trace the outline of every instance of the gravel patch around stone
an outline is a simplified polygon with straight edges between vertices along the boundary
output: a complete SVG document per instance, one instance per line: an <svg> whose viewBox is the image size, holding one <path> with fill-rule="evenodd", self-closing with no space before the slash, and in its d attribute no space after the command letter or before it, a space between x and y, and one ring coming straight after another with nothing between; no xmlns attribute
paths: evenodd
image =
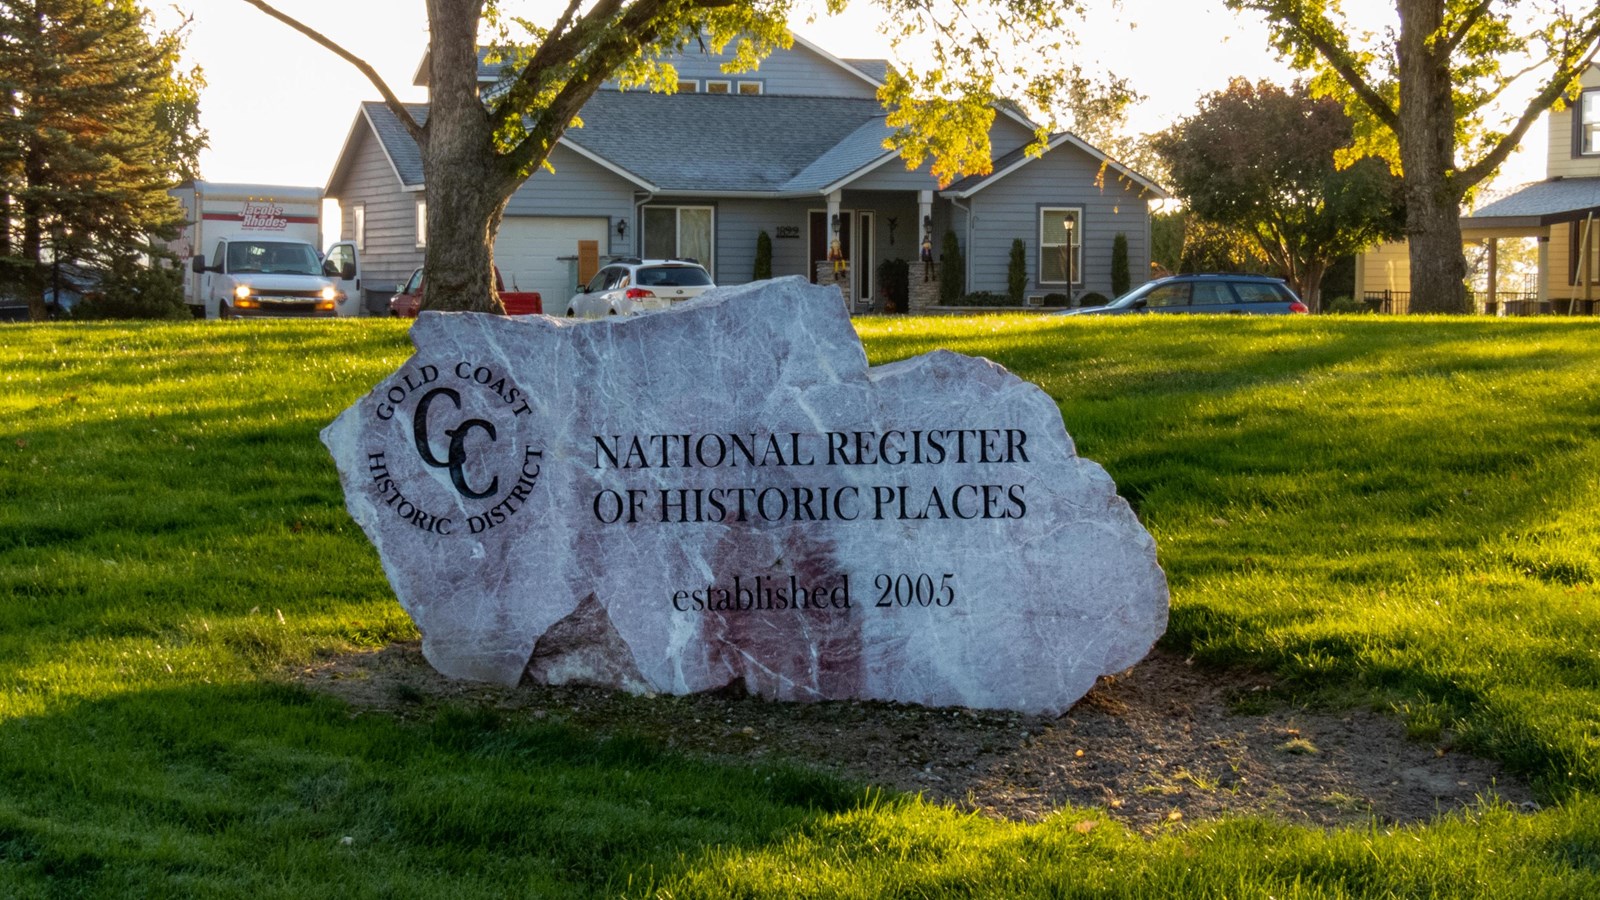
<svg viewBox="0 0 1600 900"><path fill-rule="evenodd" d="M1066 806L1103 808L1112 818L1144 831L1235 814L1258 814L1316 826L1418 823L1491 797L1528 809L1537 808L1533 792L1496 763L1452 751L1446 744L1409 741L1399 720L1364 710L1329 713L1288 706L1273 696L1271 678L1248 672L1205 668L1159 649L1129 671L1102 679L1086 697L1060 718L871 702L776 703L727 692L686 697L632 696L604 689L524 685L516 688L452 680L433 671L414 642L325 660L295 676L311 688L338 696L356 708L412 718L444 703L483 704L509 716L560 722L602 733L638 733L684 753L715 758L786 761L1003 819L1037 821Z"/></svg>

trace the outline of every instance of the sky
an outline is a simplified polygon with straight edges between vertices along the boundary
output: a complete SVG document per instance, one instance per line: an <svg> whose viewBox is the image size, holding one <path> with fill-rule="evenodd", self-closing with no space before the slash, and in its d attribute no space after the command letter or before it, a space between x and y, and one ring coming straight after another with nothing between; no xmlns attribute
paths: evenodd
<svg viewBox="0 0 1600 900"><path fill-rule="evenodd" d="M208 84L202 96L202 124L210 132L210 147L201 156L202 179L214 181L325 186L362 101L378 99L378 91L352 66L241 0L177 0L193 17L187 49L189 61L202 67ZM1228 12L1219 0L1123 0L1093 5L1089 19L1078 31L1081 62L1088 71L1108 69L1131 79L1134 88L1149 98L1133 112L1130 125L1138 133L1159 130L1191 112L1204 94L1221 89L1233 75L1288 83L1294 73L1274 56L1259 17ZM425 100L425 92L410 85L428 41L423 0L275 0L275 6L317 28L372 65L402 100ZM858 0L843 17L790 22L795 32L839 57L888 57L888 41L877 32L881 13ZM1533 180L1543 177L1544 133L1538 128L1503 177L1501 183ZM530 0L518 6L536 20L553 21L564 0ZM160 22L170 24L175 13L153 2Z"/></svg>

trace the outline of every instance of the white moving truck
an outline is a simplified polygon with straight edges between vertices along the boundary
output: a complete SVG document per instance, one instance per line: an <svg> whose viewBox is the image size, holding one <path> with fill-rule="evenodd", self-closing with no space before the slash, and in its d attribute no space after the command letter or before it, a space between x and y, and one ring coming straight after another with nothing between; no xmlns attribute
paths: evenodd
<svg viewBox="0 0 1600 900"><path fill-rule="evenodd" d="M185 206L187 223L180 237L168 246L182 258L190 259L190 273L185 284L185 300L197 317L212 318L240 316L344 316L360 314L355 264L345 264L341 270L321 259L321 188L208 182L196 180L184 184L170 191Z"/></svg>

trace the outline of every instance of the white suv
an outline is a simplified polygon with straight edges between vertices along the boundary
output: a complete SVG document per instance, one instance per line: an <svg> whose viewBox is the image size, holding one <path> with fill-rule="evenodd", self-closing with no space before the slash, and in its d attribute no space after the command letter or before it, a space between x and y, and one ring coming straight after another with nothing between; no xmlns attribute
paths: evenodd
<svg viewBox="0 0 1600 900"><path fill-rule="evenodd" d="M642 259L630 258L610 261L570 300L566 312L567 317L601 318L611 315L628 315L665 309L675 303L689 299L715 286L709 273L693 259Z"/></svg>

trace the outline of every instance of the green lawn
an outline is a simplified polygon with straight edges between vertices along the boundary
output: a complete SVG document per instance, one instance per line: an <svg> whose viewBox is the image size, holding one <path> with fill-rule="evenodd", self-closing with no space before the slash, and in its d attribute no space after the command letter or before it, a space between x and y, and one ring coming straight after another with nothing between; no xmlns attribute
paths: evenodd
<svg viewBox="0 0 1600 900"><path fill-rule="evenodd" d="M1270 669L1293 702L1390 710L1415 734L1498 759L1536 784L1547 807L1531 815L1491 805L1420 828L1321 831L1244 818L1139 836L1079 809L1036 825L998 823L783 766L731 767L676 754L637 737L605 736L464 707L404 720L355 711L289 684L284 673L322 653L415 637L361 532L350 522L317 430L409 355L403 326L388 321L0 326L0 896L444 897L565 896L695 897L1600 896L1600 664L1595 577L1600 573L1600 322L1441 319L1100 320L993 317L871 320L860 327L874 363L941 346L993 358L1056 398L1082 454L1104 464L1157 539L1174 597L1167 645L1204 663Z"/></svg>

